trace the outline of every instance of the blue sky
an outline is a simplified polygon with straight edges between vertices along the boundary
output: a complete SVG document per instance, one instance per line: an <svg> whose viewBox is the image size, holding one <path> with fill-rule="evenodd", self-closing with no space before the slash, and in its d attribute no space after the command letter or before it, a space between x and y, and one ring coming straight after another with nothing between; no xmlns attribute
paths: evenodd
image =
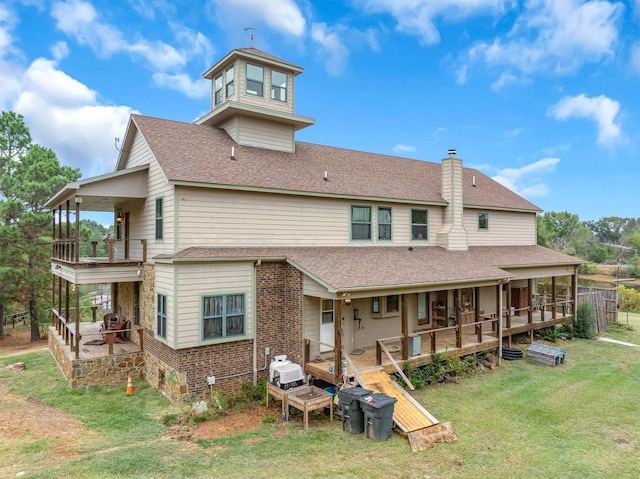
<svg viewBox="0 0 640 479"><path fill-rule="evenodd" d="M86 1L0 0L0 109L22 113L36 143L54 149L61 163L80 168L85 178L114 170L117 154L115 138L122 139L129 115L135 113L190 122L210 110L210 86L201 74L232 49L252 45L306 69L296 80L296 113L317 119L315 125L297 133L298 140L438 162L454 147L466 166L478 168L547 211L569 211L588 221L607 216L640 217L640 0L614 1L544 0L519 1L499 0L214 0L196 1L134 0Z"/></svg>

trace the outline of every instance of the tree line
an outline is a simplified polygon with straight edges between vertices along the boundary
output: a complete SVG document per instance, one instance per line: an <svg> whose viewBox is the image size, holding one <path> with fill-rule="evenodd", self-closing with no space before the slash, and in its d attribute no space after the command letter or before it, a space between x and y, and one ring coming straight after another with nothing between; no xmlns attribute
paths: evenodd
<svg viewBox="0 0 640 479"><path fill-rule="evenodd" d="M60 165L53 150L34 143L22 116L13 112L2 112L0 116L0 336L4 335L2 319L7 312L29 310L31 341L40 339L40 323L49 324L52 303L51 276L50 270L52 213L44 208L47 200L68 183L81 178L81 170ZM640 218L605 217L595 221L580 221L578 215L554 211L537 216L538 244L597 263L617 261L632 265L635 258L635 272L637 275L637 260L640 249ZM80 225L80 236L82 240L101 238L113 229L91 220L81 220ZM82 255L88 255L88 251L81 251Z"/></svg>

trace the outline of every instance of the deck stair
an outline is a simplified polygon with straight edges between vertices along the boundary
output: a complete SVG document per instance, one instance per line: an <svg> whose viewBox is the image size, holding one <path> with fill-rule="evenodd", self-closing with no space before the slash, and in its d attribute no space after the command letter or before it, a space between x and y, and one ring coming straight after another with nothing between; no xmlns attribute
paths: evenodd
<svg viewBox="0 0 640 479"><path fill-rule="evenodd" d="M374 392L383 393L398 400L394 406L393 420L396 426L408 439L413 452L428 449L435 446L436 442L454 442L457 438L449 423L440 424L438 420L427 411L423 406L388 375L383 371L361 373L363 387Z"/></svg>

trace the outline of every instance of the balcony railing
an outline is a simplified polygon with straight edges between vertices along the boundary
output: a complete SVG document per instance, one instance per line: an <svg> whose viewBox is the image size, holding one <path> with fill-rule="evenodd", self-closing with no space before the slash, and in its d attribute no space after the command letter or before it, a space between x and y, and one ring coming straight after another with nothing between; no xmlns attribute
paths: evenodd
<svg viewBox="0 0 640 479"><path fill-rule="evenodd" d="M110 263L114 263L134 261L139 261L146 262L147 256L147 239L135 239L131 238L119 240L113 239L91 240L84 240L77 243L75 239L68 239L55 239L53 242L53 259L65 261L73 263L89 263L93 262Z"/></svg>

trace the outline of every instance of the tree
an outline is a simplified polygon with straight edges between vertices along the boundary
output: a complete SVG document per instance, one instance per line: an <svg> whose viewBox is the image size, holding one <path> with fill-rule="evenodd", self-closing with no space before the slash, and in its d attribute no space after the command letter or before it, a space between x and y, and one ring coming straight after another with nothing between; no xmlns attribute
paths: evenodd
<svg viewBox="0 0 640 479"><path fill-rule="evenodd" d="M541 216L537 216L538 240L538 244L569 254L577 254L583 256L587 256L590 237L590 231L579 221L579 216L568 212L546 212Z"/></svg>
<svg viewBox="0 0 640 479"><path fill-rule="evenodd" d="M5 247L14 249L18 254L14 256L15 264L2 264L13 272L28 305L31 318L31 340L36 342L40 338L39 323L40 312L51 307L49 262L51 238L50 239L51 215L44 207L47 200L67 183L77 180L81 176L79 170L60 165L53 151L31 142L31 136L22 116L11 112L2 112L0 120L0 208L3 233L12 241ZM16 293L12 298L15 303L21 299ZM12 299L5 296L4 301Z"/></svg>

